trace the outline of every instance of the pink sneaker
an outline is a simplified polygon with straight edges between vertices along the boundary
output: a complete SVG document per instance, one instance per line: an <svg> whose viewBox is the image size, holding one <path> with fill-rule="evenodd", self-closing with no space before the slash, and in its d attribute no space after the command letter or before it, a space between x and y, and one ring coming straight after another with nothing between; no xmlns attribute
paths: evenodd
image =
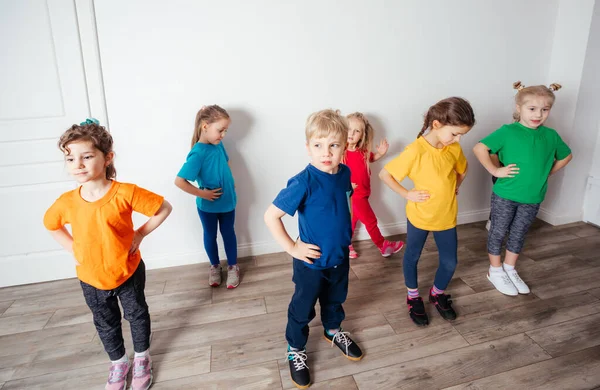
<svg viewBox="0 0 600 390"><path fill-rule="evenodd" d="M354 249L352 245L350 245L349 248L349 257L350 259L354 259L358 258L358 254Z"/></svg>
<svg viewBox="0 0 600 390"><path fill-rule="evenodd" d="M127 383L127 377L130 367L130 362L126 361L128 362L122 363L111 364L108 381L105 386L105 390L125 390Z"/></svg>
<svg viewBox="0 0 600 390"><path fill-rule="evenodd" d="M387 258L388 257L398 252L403 248L404 244L404 242L400 241L392 241L384 240L383 244L379 249L382 256Z"/></svg>
<svg viewBox="0 0 600 390"><path fill-rule="evenodd" d="M131 390L145 390L149 389L152 383L153 378L152 373L152 361L149 355L144 357L134 358L133 365L133 376L131 386Z"/></svg>

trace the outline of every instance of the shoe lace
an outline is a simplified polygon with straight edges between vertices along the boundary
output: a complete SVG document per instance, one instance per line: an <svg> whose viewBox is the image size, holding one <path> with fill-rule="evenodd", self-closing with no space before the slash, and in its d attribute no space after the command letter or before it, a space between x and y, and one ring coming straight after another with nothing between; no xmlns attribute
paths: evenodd
<svg viewBox="0 0 600 390"><path fill-rule="evenodd" d="M502 280L505 285L511 285L513 284L508 274L504 273L502 276ZM518 278L518 275L517 276Z"/></svg>
<svg viewBox="0 0 600 390"><path fill-rule="evenodd" d="M345 332L341 330L339 331L333 335L331 342L332 347L333 347L336 340L345 347L346 351L346 355L350 354L349 353L348 349L351 344L352 344L352 340L346 335L349 335L349 332Z"/></svg>
<svg viewBox="0 0 600 390"><path fill-rule="evenodd" d="M287 354L288 359L293 361L294 366L296 371L299 371L304 369L308 369L308 367L306 363L307 357L306 352L307 351L304 350L300 351L288 351Z"/></svg>
<svg viewBox="0 0 600 390"><path fill-rule="evenodd" d="M215 267L211 266L210 270L211 276L217 276L221 270L220 269L219 267Z"/></svg>
<svg viewBox="0 0 600 390"><path fill-rule="evenodd" d="M517 271L515 270L511 270L510 273L513 279L518 283L524 283L522 279L520 277Z"/></svg>
<svg viewBox="0 0 600 390"><path fill-rule="evenodd" d="M127 367L127 363L120 363L118 364L113 364L110 369L108 382L111 383L116 383L124 380L126 373L125 367Z"/></svg>
<svg viewBox="0 0 600 390"><path fill-rule="evenodd" d="M148 359L138 359L134 361L134 365L133 370L134 370L133 375L135 377L139 377L144 375L145 373L148 362Z"/></svg>

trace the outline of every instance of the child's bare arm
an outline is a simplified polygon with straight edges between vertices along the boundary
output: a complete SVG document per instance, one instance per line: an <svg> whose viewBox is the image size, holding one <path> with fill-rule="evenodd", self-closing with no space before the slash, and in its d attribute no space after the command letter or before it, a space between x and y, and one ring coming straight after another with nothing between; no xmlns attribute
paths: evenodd
<svg viewBox="0 0 600 390"><path fill-rule="evenodd" d="M572 159L574 157L570 153L567 157L561 160L556 160L553 165L549 175L551 175L555 173L566 166Z"/></svg>
<svg viewBox="0 0 600 390"><path fill-rule="evenodd" d="M373 162L377 161L383 157L384 156L385 156L388 150L389 146L387 139L383 138L377 146L376 149L376 153L374 153L373 158Z"/></svg>
<svg viewBox="0 0 600 390"><path fill-rule="evenodd" d="M497 164L493 161L488 148L486 145L480 142L481 143L476 144L473 150L474 154L485 169L492 175L496 177L503 178L509 178L513 177L519 173L519 169L516 164L509 164L503 167L499 167L499 163Z"/></svg>
<svg viewBox="0 0 600 390"><path fill-rule="evenodd" d="M278 244L289 254L293 257L311 264L313 263L311 259L316 259L320 258L320 248L315 245L304 243L299 238L296 242L289 236L281 219L286 213L274 205L271 204L265 213L264 218L265 223Z"/></svg>
<svg viewBox="0 0 600 390"><path fill-rule="evenodd" d="M62 247L70 253L73 253L73 239L71 235L64 226L58 230L50 231L50 233L54 240L58 242Z"/></svg>
<svg viewBox="0 0 600 390"><path fill-rule="evenodd" d="M161 225L172 211L172 206L168 201L164 200L162 204L158 210L155 215L148 219L148 221L141 226L135 231L134 236L130 250L130 253L135 253L144 237L145 237Z"/></svg>
<svg viewBox="0 0 600 390"><path fill-rule="evenodd" d="M222 194L221 188L210 190L204 190L200 189L193 185L185 179L181 177L177 176L174 182L175 185L182 190L187 193L207 200L213 201L219 198Z"/></svg>
<svg viewBox="0 0 600 390"><path fill-rule="evenodd" d="M389 187L404 198L411 201L416 202L423 202L429 199L430 195L429 195L428 191L415 190L415 189L409 191L404 187L384 168L379 172L379 178Z"/></svg>

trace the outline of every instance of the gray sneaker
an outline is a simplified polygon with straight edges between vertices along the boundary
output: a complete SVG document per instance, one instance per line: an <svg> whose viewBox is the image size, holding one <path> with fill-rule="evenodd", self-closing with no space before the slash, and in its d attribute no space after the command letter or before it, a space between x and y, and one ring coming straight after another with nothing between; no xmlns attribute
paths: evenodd
<svg viewBox="0 0 600 390"><path fill-rule="evenodd" d="M210 268L209 281L209 285L212 287L217 287L221 284L222 280L222 278L221 273L222 269L221 265L213 266L211 264Z"/></svg>
<svg viewBox="0 0 600 390"><path fill-rule="evenodd" d="M230 289L236 288L239 284L240 280L239 273L240 273L238 264L231 266L228 267L227 284L227 288Z"/></svg>

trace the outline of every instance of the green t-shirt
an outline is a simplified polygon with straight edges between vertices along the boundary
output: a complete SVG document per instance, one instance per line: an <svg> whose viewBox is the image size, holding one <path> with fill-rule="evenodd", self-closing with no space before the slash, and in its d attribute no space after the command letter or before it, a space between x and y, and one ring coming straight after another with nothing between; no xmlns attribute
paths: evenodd
<svg viewBox="0 0 600 390"><path fill-rule="evenodd" d="M555 160L562 160L570 155L571 151L555 130L544 126L534 130L516 122L511 124L505 125L480 141L490 149L490 153L497 154L503 165L516 164L520 171L512 178L499 178L493 188L494 193L502 198L525 204L541 203L544 199L547 189L547 180Z"/></svg>

